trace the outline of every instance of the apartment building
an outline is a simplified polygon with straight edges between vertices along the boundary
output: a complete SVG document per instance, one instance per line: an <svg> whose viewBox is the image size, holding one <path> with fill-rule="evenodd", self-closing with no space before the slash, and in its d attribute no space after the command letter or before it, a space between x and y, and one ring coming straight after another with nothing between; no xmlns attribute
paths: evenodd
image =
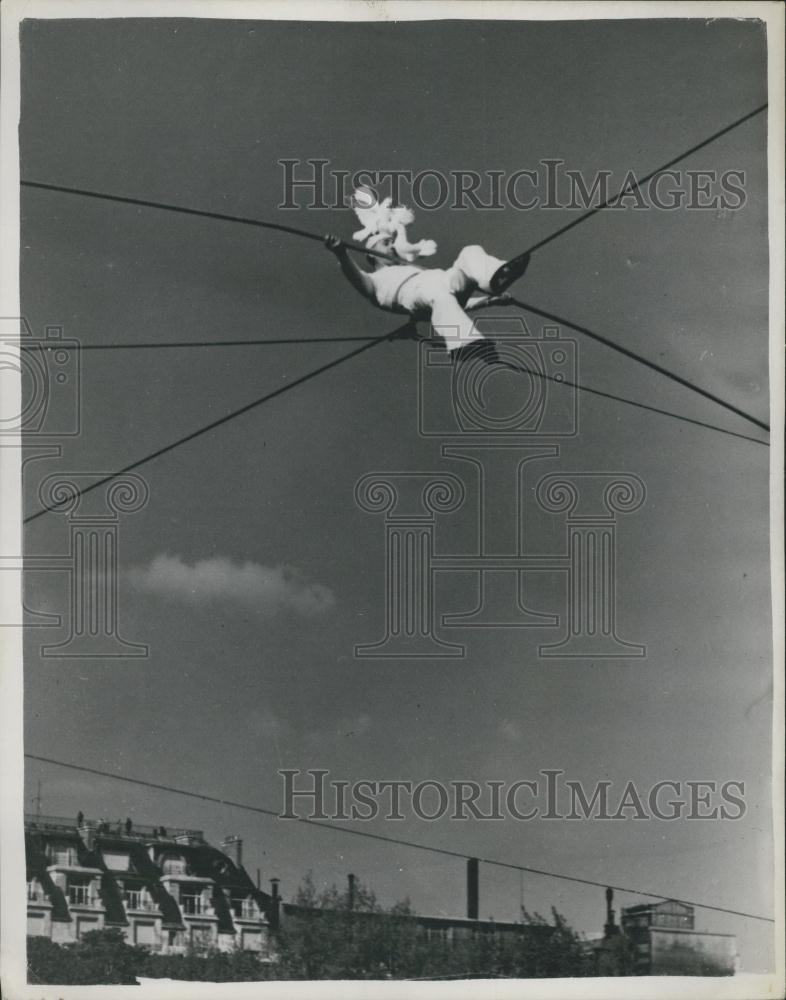
<svg viewBox="0 0 786 1000"><path fill-rule="evenodd" d="M75 820L62 817L27 816L25 822L27 865L27 934L47 937L59 944L76 941L89 931L118 926L131 944L144 945L160 953L181 953L189 948L230 950L238 947L268 955L271 897L257 888L241 864L242 841L231 837L220 850L207 844L201 831L137 826L128 820L111 824L103 820L86 820L80 814Z"/></svg>

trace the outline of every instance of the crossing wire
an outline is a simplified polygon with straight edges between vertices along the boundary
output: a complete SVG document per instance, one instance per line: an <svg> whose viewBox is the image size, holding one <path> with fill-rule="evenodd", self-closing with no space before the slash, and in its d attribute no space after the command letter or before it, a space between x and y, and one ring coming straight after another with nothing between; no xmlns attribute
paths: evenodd
<svg viewBox="0 0 786 1000"><path fill-rule="evenodd" d="M287 233L323 243L325 236L301 228L249 217L198 209L150 200L112 194L86 189L21 179L21 186L60 193L64 193L141 207L170 211L176 213L222 221ZM341 240L340 245L348 249L387 260L391 260L393 256L350 241Z"/></svg>
<svg viewBox="0 0 786 1000"><path fill-rule="evenodd" d="M612 207L624 197L631 195L657 176L679 163L694 153L704 148L766 110L769 104L765 103L754 110L746 114L680 154L638 180L633 184L624 186L616 195L602 202L531 246L527 252L532 253L540 249L570 230L586 221L605 209Z"/></svg>
<svg viewBox="0 0 786 1000"><path fill-rule="evenodd" d="M198 209L145 199L116 195L92 190L22 179L21 186L104 200L230 222L283 232L320 242L325 241L323 236L297 227L241 216ZM638 180L635 184L627 185L614 196L604 201L532 246L526 252L532 253L604 210L612 207L624 197L629 196L643 185L696 152L704 148L766 110L769 105L765 103L686 150ZM769 425L673 372L609 340L565 320L557 320L586 334L731 411L766 431L770 430ZM351 242L341 241L341 245L352 250L369 254L390 261L392 256ZM551 314L520 303L516 303L535 313L553 318Z"/></svg>
<svg viewBox="0 0 786 1000"><path fill-rule="evenodd" d="M207 341L184 341L128 342L69 345L69 350L87 351L149 349L234 347L241 346L270 346L350 342L372 341L379 338L372 336L330 336L322 337L267 338ZM21 350L40 350L40 343L22 343L18 345Z"/></svg>
<svg viewBox="0 0 786 1000"><path fill-rule="evenodd" d="M585 326L578 324L552 313L512 297L511 302L520 308L570 328L630 358L723 407L768 432L770 428L768 424L683 377L618 343L591 330Z"/></svg>
<svg viewBox="0 0 786 1000"><path fill-rule="evenodd" d="M44 506L24 519L23 523L27 524L50 512L55 512L65 504L94 490L123 474L133 471L141 466L214 429L313 379L317 376L345 362L380 343L387 341L407 330L411 324L407 323L388 334L376 338L280 387L212 422L99 479L74 493L57 504Z"/></svg>
<svg viewBox="0 0 786 1000"><path fill-rule="evenodd" d="M30 523L47 513L56 512L74 499L82 496L122 475L135 469L179 447L308 381L320 374L359 354L378 343L391 340L411 331L413 324L407 323L388 334L373 338L345 338L365 341L362 346L332 361L222 417L97 480L56 504L44 506L24 519L23 524ZM556 384L678 420L767 447L769 443L756 438L694 418L689 417L631 399L584 385L568 379L559 378L538 370L519 365L518 371ZM131 347L136 345L121 345Z"/></svg>
<svg viewBox="0 0 786 1000"><path fill-rule="evenodd" d="M366 341L362 346L334 360L218 419L97 480L56 504L44 506L24 519L23 523L27 524L50 512L55 512L73 500L86 494L125 473L130 472L180 446L187 443L304 383L359 354L378 343L391 340L411 331L412 323L407 323L388 334L373 338L346 338ZM694 418L689 417L631 399L590 387L568 379L559 378L538 370L519 365L517 371L563 386L621 403L764 446L769 447L768 442Z"/></svg>
<svg viewBox="0 0 786 1000"><path fill-rule="evenodd" d="M615 394L589 387L568 379L549 375L543 372L517 364L514 370L527 374L561 385L624 404L650 412L676 419L680 421L713 430L720 433L755 443L769 448L769 443L758 438L727 429L698 419L692 418Z"/></svg>
<svg viewBox="0 0 786 1000"><path fill-rule="evenodd" d="M406 324L391 333L367 342L355 350L248 404L98 480L78 492L81 496L130 471L180 446L305 382L364 351L376 343L391 339L407 329L411 324ZM281 231L321 241L323 237L298 228L239 216L200 210L153 201L113 195L83 189L23 180L22 184L29 187L74 194L100 199L234 222ZM513 303L520 307L563 323L590 336L729 409L765 430L769 430L768 425L675 374L600 335L512 298ZM591 389L571 382L572 387L647 410L665 415L763 445L762 441L700 421L598 390ZM640 180L640 185L764 110L764 105L728 126ZM611 199L552 235L552 239L612 204L615 199ZM57 510L61 505L45 506L23 520L26 525L49 512ZM531 374L544 378L551 378L543 373L532 370ZM365 250L356 244L345 244L351 249ZM547 240L532 248L530 252L546 244ZM389 257L376 252L374 256ZM629 189L624 189L617 199Z"/></svg>
<svg viewBox="0 0 786 1000"><path fill-rule="evenodd" d="M613 884L519 864L471 855L481 862L488 865L595 887L610 888L616 891L663 900L671 900L686 905L736 916L771 923L775 922L773 918L747 912L681 898L632 887ZM76 764L26 752L23 757L36 761L161 791L167 792L281 819L281 814L273 809L217 797L202 793ZM468 853L439 847L368 831L336 826L328 822L296 816L289 821L414 849L456 858L467 859Z"/></svg>

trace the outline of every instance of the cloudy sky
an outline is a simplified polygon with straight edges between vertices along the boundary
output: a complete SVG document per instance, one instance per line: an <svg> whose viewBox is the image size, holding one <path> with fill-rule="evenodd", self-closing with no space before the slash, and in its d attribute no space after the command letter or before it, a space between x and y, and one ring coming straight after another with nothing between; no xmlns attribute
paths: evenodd
<svg viewBox="0 0 786 1000"><path fill-rule="evenodd" d="M748 811L739 822L377 823L368 828L456 850L765 914L770 911L769 816L770 639L766 447L594 397L582 397L580 433L536 471L630 471L646 482L647 503L619 525L619 634L648 648L643 660L540 660L536 648L554 635L544 630L465 630L448 637L467 644L467 658L452 661L356 660L353 646L381 638L384 618L383 523L354 505L354 484L370 471L444 470L472 481L467 465L440 457L440 442L417 437L417 345L385 344L139 469L151 491L148 506L120 523L121 633L150 647L149 658L130 661L42 659L32 630L25 669L27 751L278 809L282 795L277 768L327 768L339 779L520 779L552 767L587 781L744 780ZM588 177L597 170L648 172L766 101L764 31L753 22L357 24L109 20L26 22L23 41L22 173L26 178L279 221L348 237L357 226L346 210L280 212L283 159L325 158L336 169L518 170L556 156ZM351 292L319 244L233 225L27 189L22 194L22 309L36 332L53 323L84 343L380 335L397 324ZM693 157L688 168L746 171L747 204L738 212L606 211L538 252L518 291L525 300L596 329L766 420L767 408L766 120L760 115ZM114 470L336 357L352 345L310 345L84 353L81 434L39 473ZM119 816L244 836L248 868L281 877L288 895L310 867L319 879L340 881L352 870L388 903L408 895L420 912L464 914L462 863L28 763L27 802L32 806L39 778L45 813ZM446 266L467 242L507 258L572 218L566 211L449 211L419 213L414 234L438 240L437 266ZM748 434L745 422L591 341L578 339L582 382ZM546 913L552 904L588 934L603 929L603 890L482 868L481 915L512 920L520 904ZM699 911L699 926L738 934L745 968L763 972L771 959L768 925ZM67 614L66 575L30 573L27 603L36 609ZM69 541L64 518L48 515L29 525L28 552L63 553ZM466 550L476 513L471 502L438 527L437 549ZM525 511L533 551L559 550L563 522ZM539 574L527 591L530 606L558 613L559 586ZM442 612L467 610L474 597L465 580L444 590ZM38 479L30 475L27 501L35 510Z"/></svg>

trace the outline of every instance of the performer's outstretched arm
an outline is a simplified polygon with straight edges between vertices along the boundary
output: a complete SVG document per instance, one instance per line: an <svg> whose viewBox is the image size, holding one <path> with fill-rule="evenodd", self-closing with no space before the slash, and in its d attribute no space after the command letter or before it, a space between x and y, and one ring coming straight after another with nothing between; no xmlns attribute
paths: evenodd
<svg viewBox="0 0 786 1000"><path fill-rule="evenodd" d="M325 245L336 257L343 273L350 283L365 297L374 300L374 285L369 275L354 263L339 237L328 234L325 238Z"/></svg>

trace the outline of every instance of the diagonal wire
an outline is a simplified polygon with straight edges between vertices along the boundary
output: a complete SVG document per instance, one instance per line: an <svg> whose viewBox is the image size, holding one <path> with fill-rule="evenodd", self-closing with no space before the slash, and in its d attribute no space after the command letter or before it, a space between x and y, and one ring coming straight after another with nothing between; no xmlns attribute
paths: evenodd
<svg viewBox="0 0 786 1000"><path fill-rule="evenodd" d="M376 345L398 336L409 328L411 324L407 323L388 334L378 337L331 361L316 368L281 387L166 445L99 479L80 490L75 491L76 497L80 497L124 474L133 470L169 452L250 411L358 355ZM43 507L24 519L23 523L27 524L49 512L56 512L65 502L69 502L75 497L69 497L67 501L63 501L59 504Z"/></svg>
<svg viewBox="0 0 786 1000"><path fill-rule="evenodd" d="M531 253L545 246L565 233L607 208L611 207L624 197L636 191L644 184L655 178L659 174L674 166L694 153L709 145L767 109L768 104L766 103L743 116L667 162L638 180L635 184L625 186L620 192L579 216L530 247L527 252Z"/></svg>
<svg viewBox="0 0 786 1000"><path fill-rule="evenodd" d="M139 206L232 222L285 232L321 242L325 237L296 227L239 216L196 209L149 200L116 195L84 189L27 180L21 180L23 186ZM607 208L611 207L623 197L632 193L659 174L715 141L764 111L769 106L765 103L680 154L638 180L634 185L627 185L616 195L604 201L529 248L526 252L531 253ZM578 330L728 409L764 430L769 431L768 425L722 399L655 363L591 331L514 300L515 304ZM342 241L344 247L390 260L390 255Z"/></svg>
<svg viewBox="0 0 786 1000"><path fill-rule="evenodd" d="M245 346L288 345L373 341L378 338L371 336L329 336L319 337L259 338L255 339L180 341L130 342L87 344L77 343L69 345L69 350L80 351L128 349L205 348ZM484 301L473 306L470 302L464 307L467 312L490 308L500 303ZM41 342L29 343L21 340L14 343L21 350L42 350Z"/></svg>
<svg viewBox="0 0 786 1000"><path fill-rule="evenodd" d="M688 900L640 889L617 885L523 865L477 856L478 861L489 865L591 886L610 888L615 890L662 900L668 899L691 906L767 922L774 923L773 918L714 905ZM233 808L237 808L281 819L281 813L269 808L235 801L106 771L25 752L24 757L33 760L99 776L202 800ZM425 844L363 830L335 826L330 822L307 818L296 815L291 821L356 836L389 843L451 857L466 859L467 853Z"/></svg>
<svg viewBox="0 0 786 1000"><path fill-rule="evenodd" d="M218 341L131 343L76 345L77 350L105 350L126 349L224 347L255 345L269 345L342 342L349 341L371 342L379 338L359 336L355 337L333 337L293 338L258 340ZM556 378L540 371L519 366L521 372L587 393L669 417L768 447L768 443L757 438L727 429L711 423L682 415L608 392L602 391L573 381ZM21 344L20 348L41 349L37 344ZM393 334L386 336L390 338L406 328L402 327Z"/></svg>
<svg viewBox="0 0 786 1000"><path fill-rule="evenodd" d="M622 345L593 331L586 327L572 322L555 314L511 297L511 302L518 307L577 331L634 360L725 408L768 432L770 428L768 424L762 421L705 389Z"/></svg>
<svg viewBox="0 0 786 1000"><path fill-rule="evenodd" d="M170 211L176 213L234 223L288 233L323 243L325 236L293 226L241 216L198 209L150 200L112 194L85 189L21 179L21 186L31 188L69 194L141 207ZM388 260L392 260L392 255L368 248L350 241L341 240L340 245L348 249Z"/></svg>
<svg viewBox="0 0 786 1000"><path fill-rule="evenodd" d="M506 362L506 366L522 373L533 375L539 378L594 395L644 410L673 418L680 421L688 423L765 446L769 448L769 443L758 438L737 432L700 420L679 414L635 400L615 394L593 388L570 380L549 375L543 372L518 364L514 367Z"/></svg>

